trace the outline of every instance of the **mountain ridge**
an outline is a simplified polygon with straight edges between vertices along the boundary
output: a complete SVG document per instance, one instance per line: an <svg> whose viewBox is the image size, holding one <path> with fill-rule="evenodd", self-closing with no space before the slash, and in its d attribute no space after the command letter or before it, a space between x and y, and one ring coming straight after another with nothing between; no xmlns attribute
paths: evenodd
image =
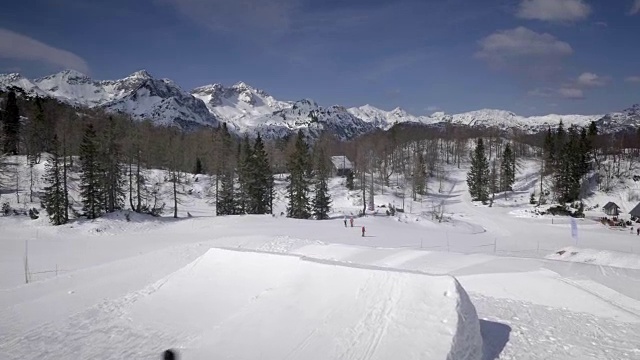
<svg viewBox="0 0 640 360"><path fill-rule="evenodd" d="M200 86L187 92L170 79L158 79L145 70L139 70L122 79L114 80L95 80L80 72L73 70L66 70L36 79L29 79L17 73L0 74L0 89L19 88L28 96L47 96L75 106L99 107L108 111L125 113L137 120L148 119L159 125L175 125L185 128L204 126L218 126L223 121L237 134L254 136L259 132L266 137L283 137L301 129L313 137L327 129L343 139L349 139L378 129L387 130L396 125L406 123L428 126L451 124L472 127L492 127L504 130L516 129L529 133L537 132L558 124L561 119L566 126L587 126L593 120L606 132L611 132L640 127L640 105L634 105L623 111L600 115L564 115L520 116L511 111L495 109L483 109L455 114L436 112L430 115L412 115L400 107L387 111L368 104L358 107L346 108L340 105L321 106L311 99L304 99L296 101L282 101L261 90L241 81L229 86L218 83Z"/></svg>

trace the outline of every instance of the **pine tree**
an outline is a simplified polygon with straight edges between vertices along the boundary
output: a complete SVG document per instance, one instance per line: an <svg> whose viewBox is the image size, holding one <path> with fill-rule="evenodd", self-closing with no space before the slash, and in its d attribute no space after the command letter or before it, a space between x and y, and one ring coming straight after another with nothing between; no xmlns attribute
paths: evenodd
<svg viewBox="0 0 640 360"><path fill-rule="evenodd" d="M86 128L82 142L80 146L81 176L80 174L80 194L83 204L83 210L86 216L90 219L98 218L104 210L104 206L103 171L100 167L97 137L93 124L89 124Z"/></svg>
<svg viewBox="0 0 640 360"><path fill-rule="evenodd" d="M568 203L577 200L580 196L581 183L583 176L587 174L589 167L588 158L585 153L586 141L587 136L585 131L577 132L579 131L573 126L569 128L567 141L563 145L561 153L558 160L558 166L554 178L554 187L557 200L562 203Z"/></svg>
<svg viewBox="0 0 640 360"><path fill-rule="evenodd" d="M204 172L203 165L201 160L199 156L198 158L197 156L194 170L194 174L198 175L199 174L203 174Z"/></svg>
<svg viewBox="0 0 640 360"><path fill-rule="evenodd" d="M231 168L220 174L220 191L216 205L216 215L234 215L240 213L235 199L234 180L235 176Z"/></svg>
<svg viewBox="0 0 640 360"><path fill-rule="evenodd" d="M513 191L512 187L515 182L515 155L513 152L509 143L507 143L503 151L501 164L500 165L500 184L499 191L505 192L508 191Z"/></svg>
<svg viewBox="0 0 640 360"><path fill-rule="evenodd" d="M350 170L347 172L346 179L346 185L347 189L352 190L356 189L355 188L354 181L354 174L352 170Z"/></svg>
<svg viewBox="0 0 640 360"><path fill-rule="evenodd" d="M299 131L295 143L294 151L289 158L287 165L289 173L289 183L287 187L289 202L287 210L287 216L292 218L307 219L311 216L308 197L309 189L309 180L307 177L307 170L310 166L308 150L302 131Z"/></svg>
<svg viewBox="0 0 640 360"><path fill-rule="evenodd" d="M50 222L54 225L60 225L64 224L68 221L68 217L66 207L67 200L66 195L63 166L58 152L57 137L54 137L51 153L45 166L45 170L44 181L48 184L44 189L44 195L43 204L49 216Z"/></svg>
<svg viewBox="0 0 640 360"><path fill-rule="evenodd" d="M238 186L236 199L240 213L243 214L248 213L249 209L249 186L252 163L252 157L253 153L248 136L245 136L241 144L238 145Z"/></svg>
<svg viewBox="0 0 640 360"><path fill-rule="evenodd" d="M246 179L245 183L247 196L247 213L252 214L263 214L270 213L271 209L270 202L272 198L271 192L273 188L273 175L272 175L267 154L264 148L264 144L259 134L255 141L253 149L250 152L250 157L246 160L245 167L245 173Z"/></svg>
<svg viewBox="0 0 640 360"><path fill-rule="evenodd" d="M424 195L426 194L426 166L425 160L422 151L419 151L415 163L413 177L415 192L415 194ZM414 195L414 200L418 199Z"/></svg>
<svg viewBox="0 0 640 360"><path fill-rule="evenodd" d="M495 193L498 192L499 188L499 181L498 171L496 163L496 159L494 158L491 163L491 168L489 176L489 192L491 193L490 204L490 208L493 204L493 202L495 197Z"/></svg>
<svg viewBox="0 0 640 360"><path fill-rule="evenodd" d="M19 150L20 128L20 118L19 109L17 105L17 99L14 91L10 91L7 97L3 119L4 140L3 145L4 153L10 155L17 155Z"/></svg>
<svg viewBox="0 0 640 360"><path fill-rule="evenodd" d="M471 167L467 176L467 183L469 188L469 192L473 200L485 202L488 200L489 186L489 177L490 173L489 166L485 153L484 146L482 138L479 138L472 158Z"/></svg>
<svg viewBox="0 0 640 360"><path fill-rule="evenodd" d="M29 162L32 166L39 163L41 154L45 149L46 141L45 136L46 132L45 116L42 101L38 96L35 101L36 110L33 118L28 121L26 132L26 145L27 155L29 159Z"/></svg>
<svg viewBox="0 0 640 360"><path fill-rule="evenodd" d="M555 133L549 127L544 139L543 152L545 173L549 174L553 172L555 168L556 162L556 148Z"/></svg>
<svg viewBox="0 0 640 360"><path fill-rule="evenodd" d="M103 187L105 194L104 199L106 212L112 212L124 208L125 192L126 181L124 168L122 166L123 155L118 133L114 119L110 116L109 121L109 127L107 131L101 158L99 159L100 167L103 172Z"/></svg>
<svg viewBox="0 0 640 360"><path fill-rule="evenodd" d="M313 200L312 209L314 217L318 220L324 220L329 218L329 212L331 209L331 199L328 187L329 165L328 161L322 148L318 152L316 170L315 196Z"/></svg>

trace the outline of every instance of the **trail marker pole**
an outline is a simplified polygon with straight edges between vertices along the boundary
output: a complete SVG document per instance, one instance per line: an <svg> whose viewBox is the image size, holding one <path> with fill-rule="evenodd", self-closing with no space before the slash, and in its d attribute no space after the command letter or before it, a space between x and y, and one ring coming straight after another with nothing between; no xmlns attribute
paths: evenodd
<svg viewBox="0 0 640 360"><path fill-rule="evenodd" d="M29 277L28 258L28 239L26 239L25 244L24 266L25 276L25 283L28 284L29 282Z"/></svg>

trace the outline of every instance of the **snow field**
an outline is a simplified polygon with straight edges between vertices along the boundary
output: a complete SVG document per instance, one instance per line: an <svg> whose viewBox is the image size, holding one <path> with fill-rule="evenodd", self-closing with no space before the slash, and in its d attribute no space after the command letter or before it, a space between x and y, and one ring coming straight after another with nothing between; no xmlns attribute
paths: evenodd
<svg viewBox="0 0 640 360"><path fill-rule="evenodd" d="M141 289L117 298L105 301L73 314L65 321L51 321L32 328L20 336L15 333L0 338L0 349L7 359L61 359L84 358L117 359L123 358L152 359L165 347L176 347L189 359L233 358L314 359L481 359L483 350L479 322L474 308L464 290L454 278L447 276L431 276L409 272L353 267L295 256L219 249L211 249L188 265ZM28 316L37 304L26 304L22 308Z"/></svg>

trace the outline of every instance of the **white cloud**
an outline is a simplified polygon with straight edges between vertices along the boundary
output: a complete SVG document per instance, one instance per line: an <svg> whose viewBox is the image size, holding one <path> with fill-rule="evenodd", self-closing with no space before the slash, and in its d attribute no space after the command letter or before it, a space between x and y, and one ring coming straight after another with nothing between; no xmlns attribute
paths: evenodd
<svg viewBox="0 0 640 360"><path fill-rule="evenodd" d="M537 73L547 73L556 67L556 63L562 59L573 54L573 48L568 44L547 33L538 33L522 26L514 29L508 30L498 31L484 38L479 41L480 49L475 55L477 58L485 60L491 65L499 68L504 67L521 70L531 71Z"/></svg>
<svg viewBox="0 0 640 360"><path fill-rule="evenodd" d="M16 33L12 31L0 28L0 58L5 58L21 60L39 61L54 65L61 68L73 69L85 73L89 73L89 67L85 60L78 56L68 51L56 48L24 35Z"/></svg>
<svg viewBox="0 0 640 360"><path fill-rule="evenodd" d="M629 13L630 15L634 15L640 13L640 0L635 0Z"/></svg>
<svg viewBox="0 0 640 360"><path fill-rule="evenodd" d="M640 76L630 76L625 79L626 82L635 83L640 83Z"/></svg>
<svg viewBox="0 0 640 360"><path fill-rule="evenodd" d="M584 99L584 93L582 89L574 87L568 86L563 86L559 88L539 88L529 91L527 95L533 96L549 98L560 98L574 100Z"/></svg>
<svg viewBox="0 0 640 360"><path fill-rule="evenodd" d="M567 99L584 99L584 93L582 89L569 87L563 87L557 90L557 92L560 97Z"/></svg>
<svg viewBox="0 0 640 360"><path fill-rule="evenodd" d="M554 22L568 22L582 20L586 19L589 15L591 11L591 7L582 0L523 0L520 5L517 16L525 19L531 19Z"/></svg>
<svg viewBox="0 0 640 360"><path fill-rule="evenodd" d="M585 72L578 77L576 82L578 86L585 87L600 87L605 85L611 80L607 77L602 77L590 72Z"/></svg>

